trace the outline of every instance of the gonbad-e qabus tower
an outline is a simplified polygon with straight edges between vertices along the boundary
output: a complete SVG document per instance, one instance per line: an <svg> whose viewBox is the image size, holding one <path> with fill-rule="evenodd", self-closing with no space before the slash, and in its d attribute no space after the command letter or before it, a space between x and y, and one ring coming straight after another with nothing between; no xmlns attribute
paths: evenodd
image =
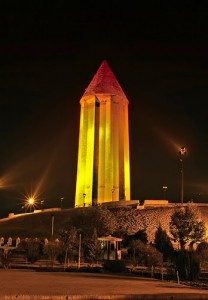
<svg viewBox="0 0 208 300"><path fill-rule="evenodd" d="M129 147L128 106L129 102L121 87L110 68L107 62L104 60L97 71L82 97L80 101L81 107L80 120L79 143L76 188L75 207L87 207L97 205L108 202L114 202L123 200L130 201L130 172Z"/></svg>

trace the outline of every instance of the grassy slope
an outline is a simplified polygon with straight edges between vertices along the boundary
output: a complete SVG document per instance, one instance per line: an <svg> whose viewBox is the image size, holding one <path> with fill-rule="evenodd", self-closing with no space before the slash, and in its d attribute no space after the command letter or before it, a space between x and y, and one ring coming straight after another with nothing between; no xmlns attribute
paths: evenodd
<svg viewBox="0 0 208 300"><path fill-rule="evenodd" d="M86 210L86 208L77 208L75 209L65 209L61 211L45 212L38 213L34 214L30 214L18 217L0 222L0 236L3 236L6 240L10 235L12 238L21 237L19 238L32 237L38 237L43 239L47 237L49 239L51 238L52 218L52 213L54 216L54 237L57 237L60 230L66 227L69 223L70 217L76 215L81 210ZM122 208L123 209L114 210L114 214L116 214L118 222L121 227L126 229L129 233L133 233L141 229L146 229L149 239L149 241L153 241L155 231L160 222L162 227L168 231L170 217L174 209L172 208L167 208L161 207L159 208L146 209L141 211L136 209ZM202 216L208 229L208 205L199 207Z"/></svg>
<svg viewBox="0 0 208 300"><path fill-rule="evenodd" d="M7 238L10 236L14 238L18 237L22 238L27 237L51 238L52 220L52 213L54 216L54 237L58 236L58 232L63 228L66 227L71 214L74 213L74 209L68 209L66 210L49 212L45 212L25 215L1 222L0 223L0 236Z"/></svg>

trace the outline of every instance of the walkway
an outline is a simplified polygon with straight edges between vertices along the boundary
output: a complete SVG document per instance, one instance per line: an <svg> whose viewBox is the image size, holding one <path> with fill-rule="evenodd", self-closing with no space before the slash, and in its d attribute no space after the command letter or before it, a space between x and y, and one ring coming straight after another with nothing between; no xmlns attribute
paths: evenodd
<svg viewBox="0 0 208 300"><path fill-rule="evenodd" d="M8 270L0 269L0 299L22 299L26 300L34 299L38 300L57 299L113 299L208 299L208 290L196 289L174 283L163 281L139 277L132 275L85 273L53 272L37 272L29 270Z"/></svg>

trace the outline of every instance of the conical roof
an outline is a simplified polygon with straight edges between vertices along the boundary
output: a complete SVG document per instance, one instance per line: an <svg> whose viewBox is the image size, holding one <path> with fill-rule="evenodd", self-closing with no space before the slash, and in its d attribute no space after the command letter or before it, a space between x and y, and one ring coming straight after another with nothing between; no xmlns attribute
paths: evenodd
<svg viewBox="0 0 208 300"><path fill-rule="evenodd" d="M104 60L100 66L98 70L94 76L88 87L87 87L83 96L86 96L98 94L108 94L120 96L126 98L126 97L121 87L110 68L106 60Z"/></svg>

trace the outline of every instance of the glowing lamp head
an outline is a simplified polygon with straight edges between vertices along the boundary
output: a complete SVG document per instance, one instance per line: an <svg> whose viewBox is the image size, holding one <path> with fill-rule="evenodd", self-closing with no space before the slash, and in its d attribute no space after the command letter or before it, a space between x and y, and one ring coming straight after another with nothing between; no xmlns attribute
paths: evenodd
<svg viewBox="0 0 208 300"><path fill-rule="evenodd" d="M186 154L186 149L183 145L183 148L182 146L179 152L180 155L183 156Z"/></svg>
<svg viewBox="0 0 208 300"><path fill-rule="evenodd" d="M28 200L28 204L31 205L33 205L35 201L34 198L29 198Z"/></svg>

